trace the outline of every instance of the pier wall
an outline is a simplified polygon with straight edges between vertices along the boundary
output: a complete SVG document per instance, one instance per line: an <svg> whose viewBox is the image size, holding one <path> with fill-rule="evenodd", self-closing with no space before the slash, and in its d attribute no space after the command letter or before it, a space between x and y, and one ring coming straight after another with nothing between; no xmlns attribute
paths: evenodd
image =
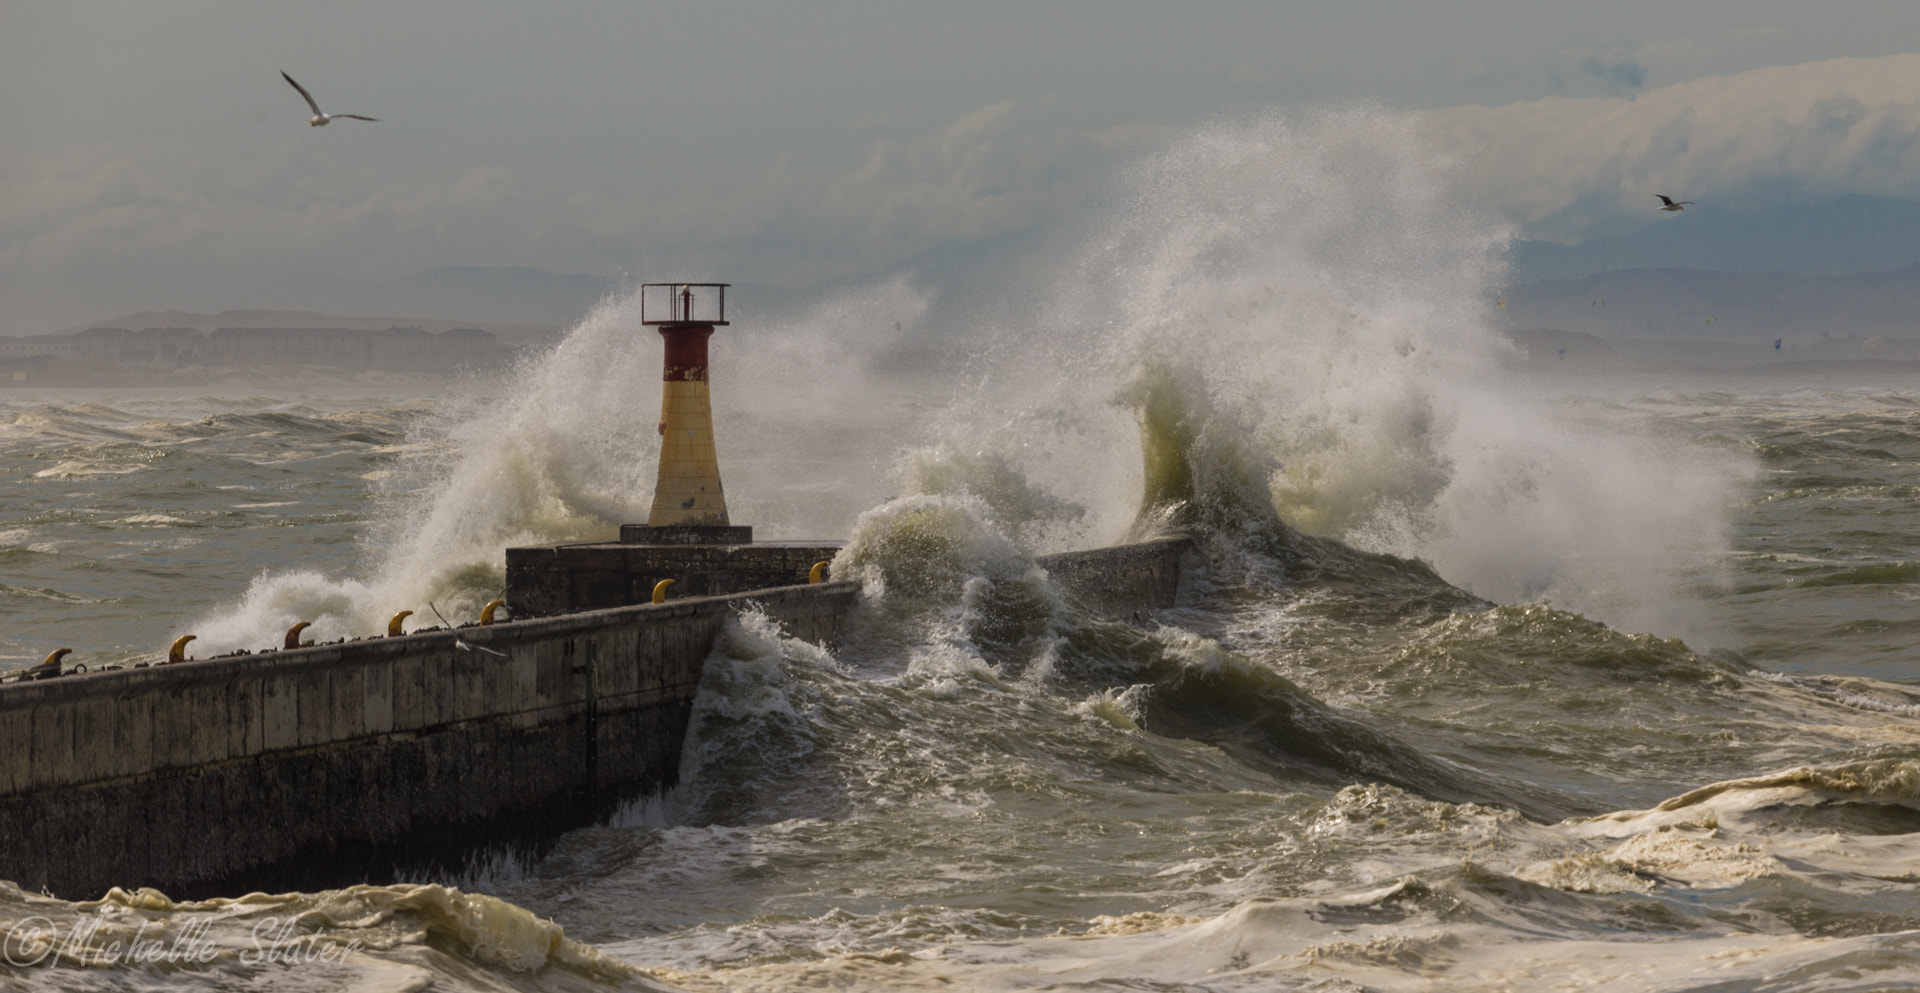
<svg viewBox="0 0 1920 993"><path fill-rule="evenodd" d="M654 545L610 542L506 549L507 596L517 616L542 616L649 602L654 585L664 579L675 579L674 595L716 595L763 587L804 583L813 564L833 559L840 545L822 542L771 542L748 545ZM1197 559L1188 538L1172 539L1041 556L1035 560L1060 588L1094 613L1129 619L1174 603L1185 560L1189 571Z"/></svg>
<svg viewBox="0 0 1920 993"><path fill-rule="evenodd" d="M1139 622L1151 611L1173 607L1183 578L1197 573L1202 562L1190 539L1174 538L1149 542L1041 556L1036 562L1047 571L1053 584L1093 613Z"/></svg>
<svg viewBox="0 0 1920 993"><path fill-rule="evenodd" d="M806 584L812 565L834 557L838 544L814 542L766 542L744 545L664 545L608 542L506 549L506 596L517 617L533 617L648 603L656 582L673 578L672 596L714 596L770 587Z"/></svg>
<svg viewBox="0 0 1920 993"><path fill-rule="evenodd" d="M70 899L94 899L110 887L153 886L179 898L384 882L461 869L474 853L490 849L537 850L561 832L603 819L619 804L673 784L703 666L729 616L755 603L793 636L827 644L838 640L861 593L854 582L825 582L555 614L459 630L458 637L507 655L462 650L447 630L0 685L0 878ZM1174 540L1041 557L1058 588L1097 614L1138 621L1152 610L1173 606L1182 578L1200 564L1188 541ZM624 558L608 567L595 554L579 561L598 570L594 595L644 598L652 586L630 578L655 567ZM832 554L832 546L794 545L755 565L781 577ZM554 590L577 588L536 554L532 563ZM688 576L714 571L704 558Z"/></svg>
<svg viewBox="0 0 1920 993"><path fill-rule="evenodd" d="M492 846L519 847L605 816L621 802L672 784L703 663L727 618L752 600L796 637L831 642L858 593L857 583L825 583L461 629L459 636L509 657L459 650L452 632L442 631L138 669L124 669L0 685L0 879L72 899L94 898L111 886L154 886L178 897L385 881L438 868L459 869L466 854Z"/></svg>

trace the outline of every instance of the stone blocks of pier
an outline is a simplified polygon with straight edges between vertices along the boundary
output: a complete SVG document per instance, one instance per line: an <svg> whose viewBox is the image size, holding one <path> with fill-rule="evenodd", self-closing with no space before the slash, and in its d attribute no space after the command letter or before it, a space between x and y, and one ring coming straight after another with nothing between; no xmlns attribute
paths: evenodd
<svg viewBox="0 0 1920 993"><path fill-rule="evenodd" d="M1183 576L1190 577L1201 572L1201 556L1188 538L1169 538L1149 542L1040 556L1037 560L1055 586L1092 613L1128 620L1140 620L1153 611L1175 606Z"/></svg>
<svg viewBox="0 0 1920 993"><path fill-rule="evenodd" d="M465 629L461 636L509 657L460 650L452 632L440 631L145 668L94 672L0 687L0 878L71 899L97 898L109 886L154 886L177 898L388 881L438 869L459 870L472 853L493 848L534 850L563 831L602 819L621 803L673 784L704 661L729 617L752 603L797 638L831 643L858 594L857 583L825 583L736 597L698 598Z"/></svg>
<svg viewBox="0 0 1920 993"><path fill-rule="evenodd" d="M650 602L654 588L661 580L674 579L670 597L725 595L754 589L805 584L815 563L833 558L840 545L828 542L767 542L747 544L642 544L628 541L506 549L506 599L517 617L549 616L573 611L602 609Z"/></svg>

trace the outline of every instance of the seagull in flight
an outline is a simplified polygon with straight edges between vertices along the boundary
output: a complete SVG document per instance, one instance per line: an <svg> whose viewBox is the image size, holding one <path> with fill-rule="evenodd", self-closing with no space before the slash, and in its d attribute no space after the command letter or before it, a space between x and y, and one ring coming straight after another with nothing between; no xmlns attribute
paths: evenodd
<svg viewBox="0 0 1920 993"><path fill-rule="evenodd" d="M1659 194L1653 194L1666 205L1658 209L1665 211L1680 211L1684 210L1684 205L1693 205L1692 201L1681 201L1677 202L1665 195Z"/></svg>
<svg viewBox="0 0 1920 993"><path fill-rule="evenodd" d="M334 114L330 115L320 110L319 106L310 93L289 75L282 70L283 78L301 94L316 115L309 119L308 123L312 126L326 126L333 118L349 118L367 121L377 121L378 119L361 115L351 114Z"/></svg>
<svg viewBox="0 0 1920 993"><path fill-rule="evenodd" d="M478 651L504 658L510 657L506 653L482 646L474 645L469 643L459 635L458 631L438 610L436 605L429 601L429 605L435 614L448 629L454 631L455 637L454 643L456 648L468 652Z"/></svg>

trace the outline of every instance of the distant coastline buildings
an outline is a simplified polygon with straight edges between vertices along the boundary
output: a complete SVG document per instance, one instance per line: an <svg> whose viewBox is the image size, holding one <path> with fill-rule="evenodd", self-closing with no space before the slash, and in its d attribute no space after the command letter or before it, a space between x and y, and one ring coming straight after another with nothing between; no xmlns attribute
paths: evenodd
<svg viewBox="0 0 1920 993"><path fill-rule="evenodd" d="M188 370L232 370L268 367L317 367L344 371L439 372L498 365L511 355L492 332L476 328L456 328L434 333L415 327L394 326L381 330L338 328L221 327L208 331L187 327L156 327L141 329L96 327L65 334L0 337L0 384L71 383L103 379L145 378Z"/></svg>

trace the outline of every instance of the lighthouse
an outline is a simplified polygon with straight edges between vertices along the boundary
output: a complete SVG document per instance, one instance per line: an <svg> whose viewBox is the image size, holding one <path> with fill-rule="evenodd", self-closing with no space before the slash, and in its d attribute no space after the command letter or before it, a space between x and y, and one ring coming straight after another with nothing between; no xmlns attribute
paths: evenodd
<svg viewBox="0 0 1920 993"><path fill-rule="evenodd" d="M622 541L655 544L750 544L751 527L730 525L717 457L711 406L708 342L716 327L726 326L725 291L730 284L668 283L641 286L642 325L656 327L664 343L658 476L647 524L622 526Z"/></svg>
<svg viewBox="0 0 1920 993"><path fill-rule="evenodd" d="M622 524L618 540L506 549L506 598L516 620L827 581L840 542L792 539L755 542L752 527L731 523L721 479L714 428L708 344L716 328L727 327L727 283L654 283L641 286L641 324L658 330L664 346L657 478L647 523ZM648 445L636 444L636 458L644 458Z"/></svg>

